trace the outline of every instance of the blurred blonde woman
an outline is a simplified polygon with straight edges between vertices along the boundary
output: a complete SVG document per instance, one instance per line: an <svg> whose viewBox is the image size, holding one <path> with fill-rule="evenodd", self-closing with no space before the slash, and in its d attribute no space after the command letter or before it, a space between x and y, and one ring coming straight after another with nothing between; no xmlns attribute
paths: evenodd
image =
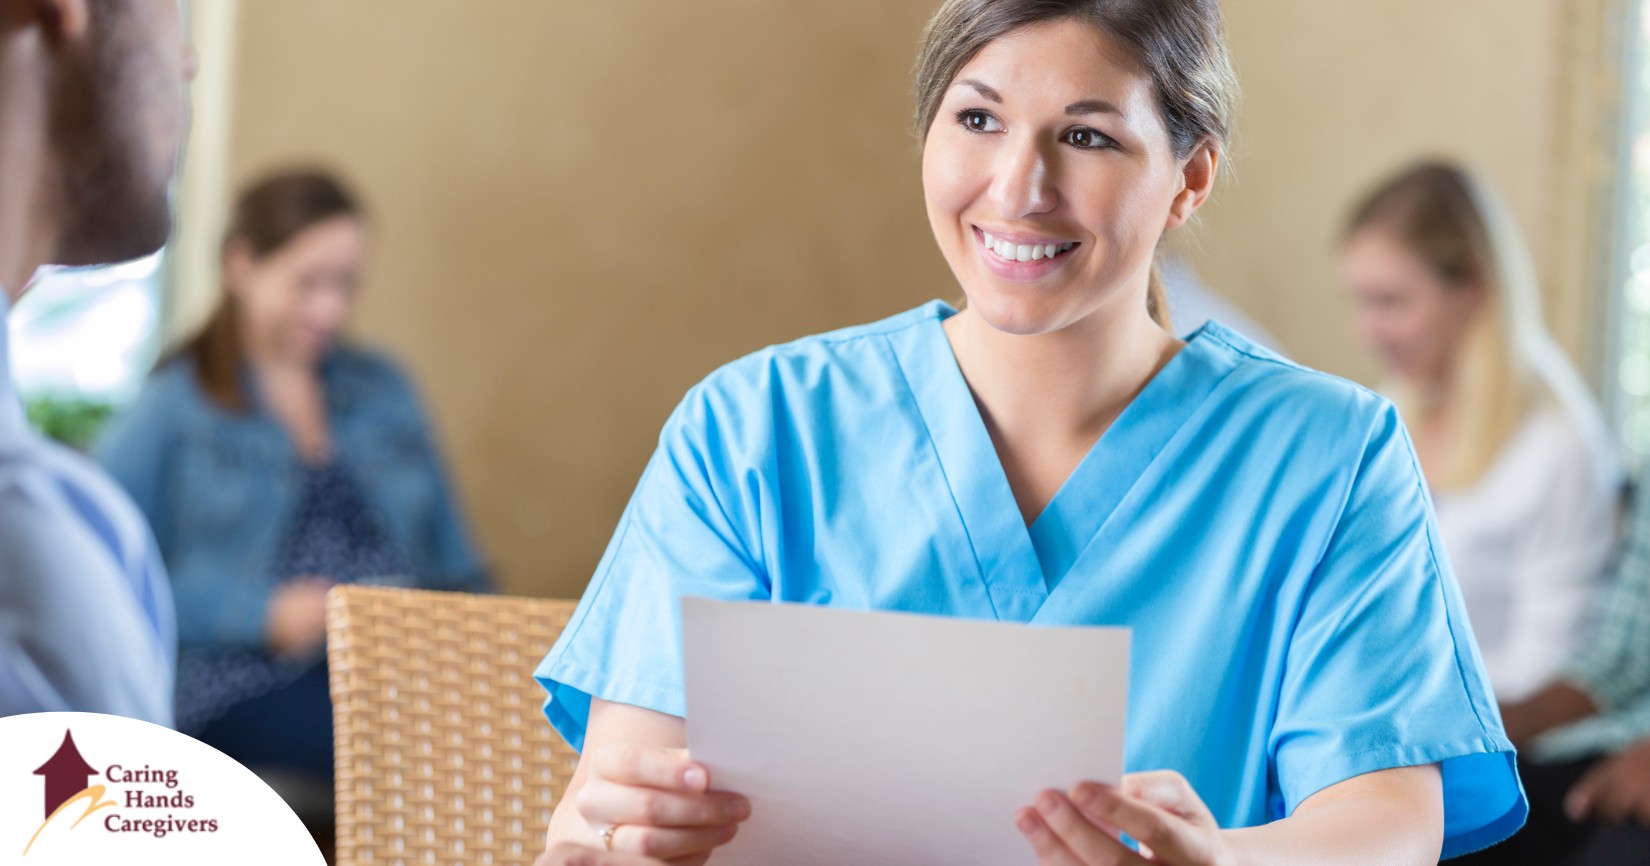
<svg viewBox="0 0 1650 866"><path fill-rule="evenodd" d="M1556 346L1541 322L1539 288L1526 249L1507 209L1482 180L1456 165L1433 163L1412 167L1382 184L1353 212L1342 253L1342 272L1353 297L1358 335L1380 357L1390 378L1387 388L1410 429L1436 508L1444 546L1454 566L1493 687L1502 702L1521 699L1551 680L1579 643L1615 545L1623 473L1601 415L1586 386Z"/></svg>

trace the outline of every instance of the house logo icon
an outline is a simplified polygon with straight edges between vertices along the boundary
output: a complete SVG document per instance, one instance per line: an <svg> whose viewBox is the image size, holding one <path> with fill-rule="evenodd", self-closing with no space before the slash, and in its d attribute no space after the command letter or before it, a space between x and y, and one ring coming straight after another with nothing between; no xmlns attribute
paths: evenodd
<svg viewBox="0 0 1650 866"><path fill-rule="evenodd" d="M44 821L24 849L25 857L48 824L61 813L70 812L72 804L82 803L85 811L68 828L73 829L96 812L117 807L118 803L104 798L107 791L106 785L92 783L92 778L101 775L82 756L70 730L66 729L63 741L51 758L34 771L34 775L43 777L44 797Z"/></svg>
<svg viewBox="0 0 1650 866"><path fill-rule="evenodd" d="M53 756L44 764L34 771L34 775L44 776L44 818L48 819L65 803L89 787L89 779L100 774L82 757L70 731L66 730L63 742Z"/></svg>

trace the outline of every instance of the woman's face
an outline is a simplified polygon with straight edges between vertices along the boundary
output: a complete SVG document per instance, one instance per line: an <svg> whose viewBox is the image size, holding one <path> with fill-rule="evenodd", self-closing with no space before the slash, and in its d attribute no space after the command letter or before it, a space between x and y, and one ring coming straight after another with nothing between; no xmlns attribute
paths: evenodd
<svg viewBox="0 0 1650 866"><path fill-rule="evenodd" d="M1356 231L1344 246L1341 263L1342 277L1352 296L1356 331L1363 343L1377 354L1389 372L1413 384L1434 383L1446 376L1478 308L1481 293L1475 286L1450 283L1387 229L1367 228Z"/></svg>
<svg viewBox="0 0 1650 866"><path fill-rule="evenodd" d="M1018 335L1060 331L1104 309L1144 313L1150 260L1163 232L1184 222L1204 199L1214 178L1215 154L1202 146L1188 159L1177 159L1157 106L1152 80L1108 34L1084 22L1065 20L1024 27L990 42L959 72L940 104L923 149L923 175L928 214L937 241L973 309L995 328Z"/></svg>
<svg viewBox="0 0 1650 866"><path fill-rule="evenodd" d="M301 231L284 245L261 259L254 259L246 249L232 246L227 259L230 290L236 293L242 316L242 325L251 343L282 361L309 364L318 364L339 336L352 311L366 254L366 230L359 218L342 216L324 220Z"/></svg>

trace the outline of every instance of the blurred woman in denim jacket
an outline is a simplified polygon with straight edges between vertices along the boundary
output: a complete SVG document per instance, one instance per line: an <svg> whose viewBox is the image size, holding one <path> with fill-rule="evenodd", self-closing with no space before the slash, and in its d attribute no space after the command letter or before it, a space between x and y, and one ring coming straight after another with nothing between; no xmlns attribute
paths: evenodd
<svg viewBox="0 0 1650 866"><path fill-rule="evenodd" d="M341 185L321 173L275 175L246 190L237 205L223 245L225 298L201 332L158 366L135 403L101 441L97 456L147 515L174 580L181 654L178 687L179 727L255 769L331 782L331 707L324 661L324 592L334 583L363 581L435 589L483 591L489 584L444 473L439 450L411 385L388 359L338 340L354 305L368 238L361 210Z"/></svg>

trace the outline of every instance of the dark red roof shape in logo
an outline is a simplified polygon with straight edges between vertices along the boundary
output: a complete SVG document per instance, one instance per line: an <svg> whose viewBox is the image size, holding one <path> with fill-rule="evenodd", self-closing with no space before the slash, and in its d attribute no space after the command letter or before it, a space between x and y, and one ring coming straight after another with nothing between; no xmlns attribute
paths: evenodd
<svg viewBox="0 0 1650 866"><path fill-rule="evenodd" d="M88 787L88 779L100 774L84 760L72 738L72 732L66 731L64 741L54 756L33 773L45 777L45 817L49 818L61 805Z"/></svg>

